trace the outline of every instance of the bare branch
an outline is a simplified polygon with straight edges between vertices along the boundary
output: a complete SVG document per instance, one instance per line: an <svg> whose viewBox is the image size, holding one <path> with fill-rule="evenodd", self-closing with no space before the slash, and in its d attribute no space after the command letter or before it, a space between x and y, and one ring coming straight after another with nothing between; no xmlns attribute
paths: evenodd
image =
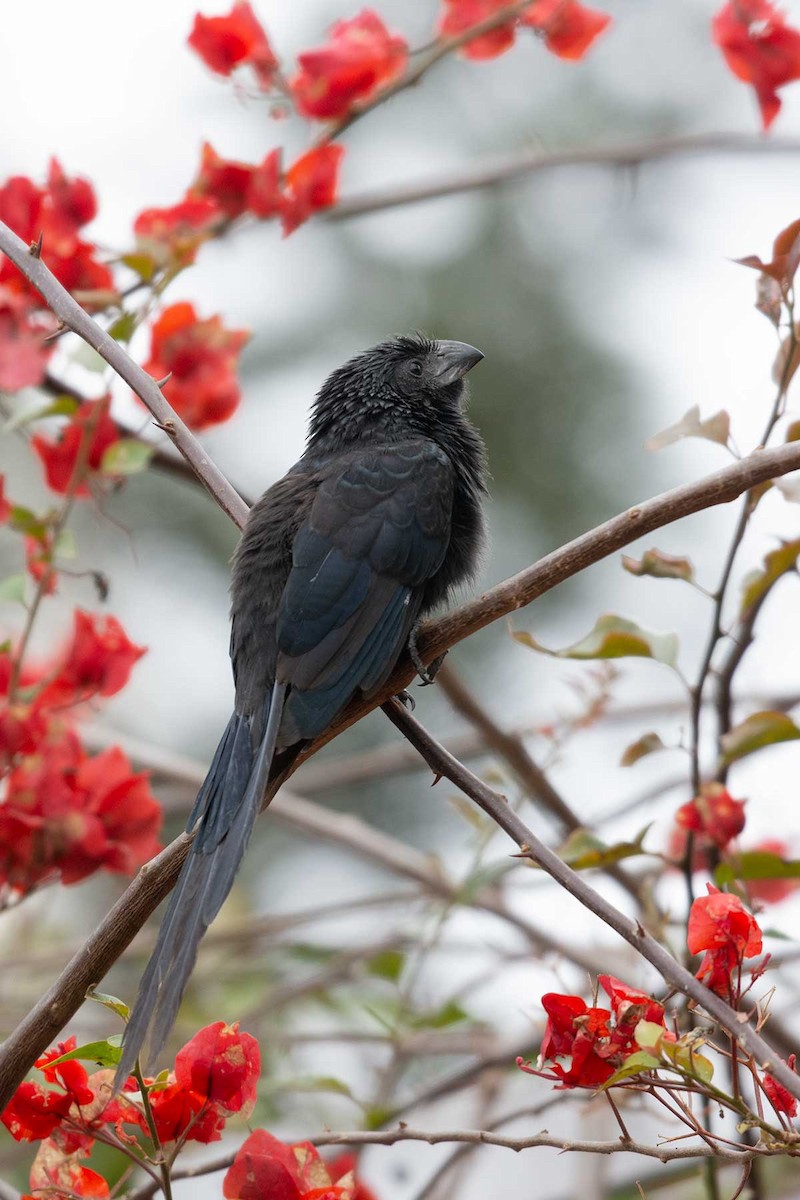
<svg viewBox="0 0 800 1200"><path fill-rule="evenodd" d="M602 896L538 839L502 797L450 755L398 701L394 700L383 706L389 718L418 750L435 773L445 776L468 796L518 844L523 854L532 859L585 907L613 929L656 968L666 982L699 1005L740 1045L753 1055L761 1070L767 1070L793 1095L800 1097L800 1077L790 1070L742 1014L734 1010L673 958L637 921L632 921Z"/></svg>
<svg viewBox="0 0 800 1200"><path fill-rule="evenodd" d="M800 155L800 139L766 139L756 136L714 132L644 140L603 147L581 147L554 151L530 149L456 172L450 172L423 181L377 189L344 199L327 216L328 220L337 221L451 195L488 188L557 169L579 167L637 168L645 164L670 158L712 154L727 155Z"/></svg>

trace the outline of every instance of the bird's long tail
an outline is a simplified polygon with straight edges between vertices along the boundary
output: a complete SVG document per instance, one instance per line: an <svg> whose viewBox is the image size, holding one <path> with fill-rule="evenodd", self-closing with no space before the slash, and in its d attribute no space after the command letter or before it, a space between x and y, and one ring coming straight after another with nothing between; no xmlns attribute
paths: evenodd
<svg viewBox="0 0 800 1200"><path fill-rule="evenodd" d="M165 913L154 950L141 981L138 995L123 1038L122 1055L117 1070L116 1085L121 1088L139 1056L148 1062L160 1052L173 1025L186 983L195 963L199 942L226 899L245 851L261 803L274 754L284 703L285 685L275 683L269 700L263 737L255 753L252 745L249 719L235 713L229 721L187 823L187 830L201 822Z"/></svg>

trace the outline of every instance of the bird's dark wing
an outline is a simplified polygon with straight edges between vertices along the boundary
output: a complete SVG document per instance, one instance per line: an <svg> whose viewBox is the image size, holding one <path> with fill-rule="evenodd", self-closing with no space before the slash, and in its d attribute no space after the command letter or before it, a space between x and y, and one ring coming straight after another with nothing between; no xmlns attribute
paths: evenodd
<svg viewBox="0 0 800 1200"><path fill-rule="evenodd" d="M416 620L427 583L441 567L449 545L455 476L449 459L434 442L418 439L367 451L333 462L318 489L310 512L294 538L293 565L279 605L277 623L277 678L289 687L281 743L315 736L324 729L358 689L368 694L379 688L393 667Z"/></svg>

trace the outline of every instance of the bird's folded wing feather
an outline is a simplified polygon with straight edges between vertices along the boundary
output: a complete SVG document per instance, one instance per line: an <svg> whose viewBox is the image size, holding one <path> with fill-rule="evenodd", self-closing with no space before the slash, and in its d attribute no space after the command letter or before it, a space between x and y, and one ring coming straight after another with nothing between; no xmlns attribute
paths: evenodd
<svg viewBox="0 0 800 1200"><path fill-rule="evenodd" d="M277 624L278 678L290 685L286 732L308 738L323 729L358 688L367 693L378 688L392 668L418 615L425 584L440 568L449 545L455 475L449 459L434 442L416 439L337 462L319 486L309 517L295 536L292 569L279 606Z"/></svg>

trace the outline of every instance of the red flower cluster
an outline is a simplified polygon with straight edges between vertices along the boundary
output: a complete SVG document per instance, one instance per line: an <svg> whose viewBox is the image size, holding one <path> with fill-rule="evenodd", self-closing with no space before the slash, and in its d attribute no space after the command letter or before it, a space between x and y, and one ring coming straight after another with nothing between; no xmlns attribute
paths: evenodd
<svg viewBox="0 0 800 1200"><path fill-rule="evenodd" d="M211 70L222 76L229 76L239 67L248 66L252 69L261 90L269 90L272 85L278 62L272 50L267 37L250 4L243 0L239 0L228 15L208 18L197 13L188 42Z"/></svg>
<svg viewBox="0 0 800 1200"><path fill-rule="evenodd" d="M80 237L80 231L97 214L94 190L85 179L66 177L57 159L52 159L45 187L40 187L25 176L11 177L0 189L0 219L25 241L32 244L42 238L42 258L63 285L72 292L81 293L83 302L92 305L92 293L107 292L114 287L110 269L96 260L96 246ZM46 311L39 295L8 258L0 254L0 388L11 391L41 382L52 347L44 340L54 329L53 317Z"/></svg>
<svg viewBox="0 0 800 1200"><path fill-rule="evenodd" d="M763 1088L775 1111L779 1113L784 1113L791 1118L796 1117L798 1110L798 1102L797 1098L769 1074L765 1073L762 1082ZM791 1054L786 1063L790 1070L795 1071L796 1055Z"/></svg>
<svg viewBox="0 0 800 1200"><path fill-rule="evenodd" d="M549 993L541 998L548 1017L541 1047L541 1061L551 1063L550 1072L531 1071L518 1060L518 1065L548 1079L557 1080L559 1088L587 1087L596 1088L610 1078L626 1058L637 1049L634 1035L639 1020L663 1025L665 1008L648 995L630 987L612 976L602 974L597 980L610 998L610 1009L587 1005L580 996ZM571 1065L567 1069L554 1060L571 1056Z"/></svg>
<svg viewBox="0 0 800 1200"><path fill-rule="evenodd" d="M762 950L762 934L759 925L737 896L721 892L709 883L708 895L695 900L690 911L687 933L687 946L692 955L706 951L697 974L707 987L733 1004L737 1003L742 990L741 975L743 960L758 956Z"/></svg>
<svg viewBox="0 0 800 1200"><path fill-rule="evenodd" d="M162 389L165 397L184 421L194 429L202 429L227 420L239 405L240 393L236 372L238 357L249 335L246 331L225 329L219 316L200 321L191 303L175 303L164 310L152 328L150 357L143 368L156 378L172 376Z"/></svg>
<svg viewBox="0 0 800 1200"><path fill-rule="evenodd" d="M60 661L51 668L23 673L15 696L9 696L11 669L8 653L0 661L0 766L6 774L5 794L0 810L0 884L23 895L39 884L58 877L65 884L77 882L98 869L130 874L158 851L161 811L150 790L146 775L134 774L122 750L113 747L94 757L88 756L63 710L98 696L111 696L125 686L135 663L145 651L131 642L115 617L99 618L77 610L72 641Z"/></svg>
<svg viewBox="0 0 800 1200"><path fill-rule="evenodd" d="M286 1145L265 1130L258 1129L249 1136L239 1150L223 1181L223 1196L228 1200L262 1200L266 1197L278 1197L282 1200L358 1200L369 1200L369 1193L364 1189L357 1190L352 1174L337 1175L336 1180L312 1144L308 1142Z"/></svg>
<svg viewBox="0 0 800 1200"><path fill-rule="evenodd" d="M514 45L518 28L525 27L534 30L543 40L548 50L563 59L578 60L583 58L595 40L610 25L611 17L607 14L582 5L578 0L536 0L517 17L513 17L467 41L460 51L463 56L477 61L494 58L507 51ZM497 13L508 7L508 0L444 0L444 9L439 22L439 32L446 37L459 35L490 20Z"/></svg>
<svg viewBox="0 0 800 1200"><path fill-rule="evenodd" d="M105 1126L111 1126L124 1144L132 1139L125 1126L150 1134L137 1080L130 1076L118 1098L111 1099L113 1072L104 1069L89 1075L79 1060L56 1061L77 1048L74 1036L40 1058L36 1065L51 1088L32 1082L22 1083L0 1118L16 1141L43 1141L30 1173L31 1188L59 1188L62 1195L107 1196L109 1188L102 1178L79 1163L91 1150L97 1134ZM260 1070L260 1052L254 1037L220 1021L201 1030L182 1048L166 1081L146 1080L149 1102L160 1141L197 1141L203 1143L219 1140L227 1119L236 1112L247 1118L253 1107Z"/></svg>
<svg viewBox="0 0 800 1200"><path fill-rule="evenodd" d="M91 495L90 483L91 475L101 470L104 455L108 448L120 439L121 435L109 413L110 397L104 397L98 400L81 403L54 441L42 434L33 435L32 444L44 467L47 484L54 491L64 495L69 488L79 459L83 462L85 476L75 489L75 496L86 497ZM88 446L84 449L84 441L88 441Z"/></svg>
<svg viewBox="0 0 800 1200"><path fill-rule="evenodd" d="M704 787L699 795L679 808L675 815L676 827L669 847L675 857L682 857L686 843L686 834L690 832L694 834L695 869L700 869L708 865L708 850L713 847L722 851L745 827L745 802L733 798L722 785L713 783Z"/></svg>
<svg viewBox="0 0 800 1200"><path fill-rule="evenodd" d="M787 24L784 15L768 0L729 0L713 18L712 27L713 39L720 48L730 69L736 77L754 88L759 106L764 130L768 129L781 109L781 101L776 90L800 78L800 32Z"/></svg>
<svg viewBox="0 0 800 1200"><path fill-rule="evenodd" d="M193 196L190 191L184 200L170 207L148 209L141 212L134 222L134 232L140 254L154 267L170 266L177 269L187 266L194 262L199 247L212 236L224 217L224 211L214 199Z"/></svg>
<svg viewBox="0 0 800 1200"><path fill-rule="evenodd" d="M289 87L298 111L304 116L319 120L342 119L356 103L366 101L401 75L405 69L408 58L408 44L402 36L390 32L374 9L365 9L354 18L337 22L331 27L329 42L319 48L303 52L298 56L299 72L291 81Z"/></svg>

